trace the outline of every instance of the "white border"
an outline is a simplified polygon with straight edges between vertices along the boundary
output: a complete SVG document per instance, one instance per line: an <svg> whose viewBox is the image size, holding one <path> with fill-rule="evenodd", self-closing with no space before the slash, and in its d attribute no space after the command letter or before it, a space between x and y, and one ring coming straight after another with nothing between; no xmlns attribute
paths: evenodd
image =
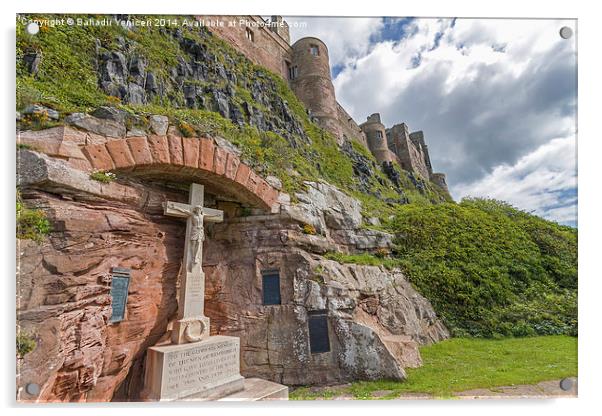
<svg viewBox="0 0 602 416"><path fill-rule="evenodd" d="M600 233L600 199L601 194L599 160L601 154L599 122L602 92L600 88L600 15L591 2L561 1L530 2L523 0L505 0L497 2L458 0L399 2L372 0L356 4L349 2L327 2L323 0L284 1L280 0L260 1L232 0L225 4L223 0L180 0L176 2L105 0L71 1L21 0L16 4L2 4L2 70L1 110L4 136L0 142L4 159L2 166L3 224L4 234L2 256L5 307L2 319L4 371L0 383L0 391L9 414L81 415L82 411L91 416L108 412L124 412L115 406L126 407L128 413L142 413L146 415L187 414L231 414L262 415L269 414L306 415L321 411L351 414L364 414L373 410L384 413L397 414L414 412L453 415L489 414L493 415L520 412L567 415L584 413L598 403L601 369L600 315L598 306L602 292L600 271L597 262ZM579 399L503 401L360 402L284 403L206 406L179 404L169 406L130 404L47 406L37 408L17 406L14 402L14 252L14 129L15 88L14 37L15 16L16 12L70 12L117 13L308 15L380 16L385 15L412 16L521 17L578 18L579 105L578 110L579 196L579 278L580 331L579 362Z"/></svg>

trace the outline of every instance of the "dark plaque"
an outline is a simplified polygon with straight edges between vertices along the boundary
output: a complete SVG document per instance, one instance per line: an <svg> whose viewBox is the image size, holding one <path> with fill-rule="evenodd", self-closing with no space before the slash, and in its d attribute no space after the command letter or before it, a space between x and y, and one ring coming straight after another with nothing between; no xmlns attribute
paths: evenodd
<svg viewBox="0 0 602 416"><path fill-rule="evenodd" d="M262 273L262 281L263 303L265 305L277 305L281 304L280 287L280 277L278 271L270 271Z"/></svg>
<svg viewBox="0 0 602 416"><path fill-rule="evenodd" d="M130 269L120 268L112 268L112 277L111 290L110 292L112 300L112 314L110 320L111 323L122 321L125 317L126 306L127 302L130 274Z"/></svg>
<svg viewBox="0 0 602 416"><path fill-rule="evenodd" d="M328 330L328 320L325 312L319 311L321 312L310 312L308 318L308 322L310 341L310 347L311 353L321 353L330 351L330 346Z"/></svg>

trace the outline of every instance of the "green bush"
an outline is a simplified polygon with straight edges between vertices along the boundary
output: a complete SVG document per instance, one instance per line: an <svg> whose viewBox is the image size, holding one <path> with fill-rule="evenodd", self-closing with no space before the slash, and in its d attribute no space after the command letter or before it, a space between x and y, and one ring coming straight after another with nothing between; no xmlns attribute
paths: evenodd
<svg viewBox="0 0 602 416"><path fill-rule="evenodd" d="M32 351L36 348L37 344L35 340L29 335L23 332L19 332L16 337L16 350L18 358L23 358L26 354Z"/></svg>
<svg viewBox="0 0 602 416"><path fill-rule="evenodd" d="M89 175L90 179L100 182L104 183L108 183L112 182L117 178L116 174L112 173L113 172L98 171L94 171Z"/></svg>
<svg viewBox="0 0 602 416"><path fill-rule="evenodd" d="M22 239L29 239L37 242L41 242L45 236L49 234L51 230L51 226L43 211L38 209L31 209L25 206L22 201L19 193L17 193L16 208L16 219L17 231L16 229L17 238Z"/></svg>
<svg viewBox="0 0 602 416"><path fill-rule="evenodd" d="M496 200L466 199L459 204L449 203L428 206L408 205L400 207L397 215L390 225L396 234L396 257L417 289L431 301L435 309L455 335L492 337L505 336L523 336L539 334L577 334L577 231L520 211L505 203Z"/></svg>

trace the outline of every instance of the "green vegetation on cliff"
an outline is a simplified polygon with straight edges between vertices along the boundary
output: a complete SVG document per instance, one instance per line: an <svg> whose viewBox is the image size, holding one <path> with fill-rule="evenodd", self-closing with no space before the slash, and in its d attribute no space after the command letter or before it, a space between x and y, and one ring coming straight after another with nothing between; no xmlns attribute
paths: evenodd
<svg viewBox="0 0 602 416"><path fill-rule="evenodd" d="M409 204L400 205L394 218L385 225L386 230L395 234L395 248L391 254L367 253L354 254L328 253L324 257L344 263L402 268L415 287L432 302L435 310L455 336L496 337L564 334L577 336L577 230L551 222L519 210L501 201L481 199L464 199L460 204L448 203L432 205Z"/></svg>
<svg viewBox="0 0 602 416"><path fill-rule="evenodd" d="M365 215L384 219L393 214L397 204L408 202L430 203L446 201L450 196L435 185L400 170L398 186L380 169L371 153L352 140L347 153L341 152L334 137L314 123L305 108L282 78L255 64L204 28L170 27L72 26L44 27L35 37L25 33L23 25L17 24L17 110L21 111L32 103L41 103L59 111L62 119L71 112L89 112L102 105L114 106L129 113L131 127L144 128L150 114L165 114L184 136L206 135L223 137L239 148L245 161L264 176L273 175L281 178L285 190L292 195L303 188L303 181L325 180L362 201ZM140 89L131 90L133 83L148 84L148 73L152 76L158 92L139 93ZM33 74L24 57L34 55L41 56L37 70ZM355 164L358 159L371 174L359 176ZM143 100L131 100L132 92L147 95ZM124 62L132 68L124 70L125 78L119 71ZM145 81L139 81L140 72L146 73ZM33 18L44 18L53 16L27 16ZM124 92L126 99L115 96Z"/></svg>
<svg viewBox="0 0 602 416"><path fill-rule="evenodd" d="M50 233L52 226L42 210L29 208L23 203L20 193L17 190L16 209L16 234L18 239L28 239L40 242Z"/></svg>
<svg viewBox="0 0 602 416"><path fill-rule="evenodd" d="M398 214L389 226L396 234L397 253L396 258L420 292L431 301L436 311L456 336L525 336L539 334L577 334L577 230L548 221L516 209L500 200L466 199L459 204L448 203L428 206L405 205L399 208Z"/></svg>

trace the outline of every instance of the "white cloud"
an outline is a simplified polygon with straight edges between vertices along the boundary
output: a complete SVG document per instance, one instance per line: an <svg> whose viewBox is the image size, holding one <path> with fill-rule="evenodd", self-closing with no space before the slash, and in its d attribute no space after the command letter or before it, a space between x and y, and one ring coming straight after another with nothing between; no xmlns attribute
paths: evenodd
<svg viewBox="0 0 602 416"><path fill-rule="evenodd" d="M488 175L472 183L458 186L455 191L457 196L461 198L469 196L488 197L506 201L527 211L531 211L538 215L563 223L575 221L577 199L575 194L577 186L576 153L574 136L554 139L519 159L515 165L499 165Z"/></svg>
<svg viewBox="0 0 602 416"><path fill-rule="evenodd" d="M328 48L331 67L338 65L345 65L349 64L359 57L365 55L369 50L371 36L378 33L382 28L382 19L378 18L359 18L351 17L347 18L291 17L284 18L290 25L291 44L304 36L313 36L319 38L326 44ZM295 23L306 23L308 24L304 27Z"/></svg>
<svg viewBox="0 0 602 416"><path fill-rule="evenodd" d="M424 19L405 20L402 35L391 37L390 25L374 19L356 19L334 18L297 18L309 22L307 29L297 32L292 36L316 36L322 38L329 47L332 65L344 65L333 81L338 100L360 124L370 114L378 111L387 127L404 121L412 130L424 130L435 170L447 173L448 183L454 196L464 195L468 189L483 195L488 183L500 187L506 174L511 185L501 194L496 194L521 208L565 222L573 210L562 201L565 185L574 177L575 165L563 165L564 161L548 159L520 180L512 174L528 162L532 165L539 152L551 151L546 145L558 146L557 138L574 142L576 103L576 37L566 40L560 38L559 29L563 26L575 27L574 20L518 19ZM574 153L557 156L570 159Z"/></svg>

